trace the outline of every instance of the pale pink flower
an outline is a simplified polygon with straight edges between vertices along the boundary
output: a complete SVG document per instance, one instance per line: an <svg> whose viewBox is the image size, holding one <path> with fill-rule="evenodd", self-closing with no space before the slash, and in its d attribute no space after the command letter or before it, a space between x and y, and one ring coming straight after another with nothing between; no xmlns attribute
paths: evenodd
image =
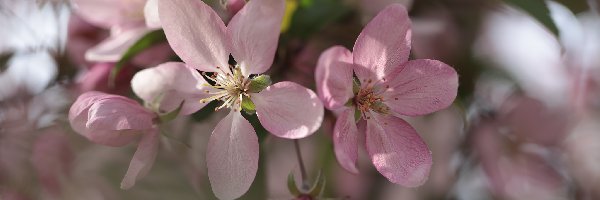
<svg viewBox="0 0 600 200"><path fill-rule="evenodd" d="M334 145L336 156L340 164L348 171L358 173L356 165L359 137L366 137L366 148L374 165L381 174L394 183L410 187L422 185L427 179L432 163L431 154L427 146L412 126L398 116L416 116L428 114L448 107L456 97L458 85L458 76L453 68L437 60L408 60L411 46L411 24L406 10L402 5L396 4L385 8L366 26L358 37L352 52L342 46L335 46L325 51L320 57L316 72L316 78L318 93L327 108L340 113L334 129ZM360 125L366 121L365 127L357 126L358 121ZM353 73L359 79L353 81ZM353 90L354 81L358 82Z"/></svg>
<svg viewBox="0 0 600 200"><path fill-rule="evenodd" d="M473 138L474 147L489 182L489 186L494 195L502 198L513 199L549 199L566 195L566 181L557 169L560 153L553 151L560 147L563 140L569 132L570 122L565 110L546 106L540 101L532 98L515 95L506 99L494 113L493 118L482 118L473 128Z"/></svg>
<svg viewBox="0 0 600 200"><path fill-rule="evenodd" d="M160 101L160 110L168 110L183 103L181 114L191 114L213 100L225 101L219 108L230 108L231 112L215 127L207 147L207 162L208 174L213 191L219 199L233 199L239 197L247 191L254 179L258 166L259 142L252 125L241 115L242 101L253 104L259 121L266 130L279 137L293 139L303 138L312 134L319 128L323 117L323 106L314 92L293 82L281 82L268 86L253 88L252 84L257 83L257 77L268 70L273 62L285 6L282 0L253 0L246 4L231 20L227 26L211 8L201 1L187 0L159 0L159 15L169 44L185 63L166 63L153 68L143 70L133 77L132 86L135 93L147 102L154 104ZM238 62L235 66L228 63L230 55ZM213 85L206 82L204 78L211 80ZM205 72L213 72L211 76Z"/></svg>
<svg viewBox="0 0 600 200"><path fill-rule="evenodd" d="M69 115L69 120L73 129L78 133L95 143L108 146L119 147L131 143L140 138L137 149L132 159L128 170L121 184L121 188L127 189L133 186L136 180L148 173L156 157L159 143L158 138L159 129L155 126L156 114L148 110L141 106L135 101L122 96L113 95L92 91L80 95L70 108Z"/></svg>
<svg viewBox="0 0 600 200"><path fill-rule="evenodd" d="M556 25L560 33L558 37L531 16L524 12L509 6L504 6L501 10L492 12L486 17L481 36L477 40L475 46L475 53L479 56L486 58L507 72L514 78L523 90L531 96L550 104L561 106L566 104L574 107L577 112L582 112L593 102L598 94L594 89L595 75L600 69L600 57L597 56L600 51L600 17L591 11L581 13L576 16L566 7L554 1L548 1L549 13ZM530 49L537 49L531 52Z"/></svg>
<svg viewBox="0 0 600 200"><path fill-rule="evenodd" d="M157 0L129 0L125 1L119 0L72 0L76 13L88 22L99 27L110 29L110 36L99 44L88 50L85 55L86 60L100 62L109 62L118 61L122 56L133 44L147 33L161 27L158 15Z"/></svg>
<svg viewBox="0 0 600 200"><path fill-rule="evenodd" d="M114 63L96 63L91 66L87 71L77 78L76 82L77 89L80 93L91 91L98 91L110 93L115 94L125 94L130 92L129 84L132 77L134 73L131 67L124 67L119 73L116 78L114 87L109 87L109 76L115 65Z"/></svg>
<svg viewBox="0 0 600 200"><path fill-rule="evenodd" d="M61 193L61 180L64 180L70 173L75 155L73 150L69 143L68 137L61 128L52 127L42 132L38 137L33 144L32 149L31 161L36 173L37 173L38 179L44 190L50 195L58 197Z"/></svg>

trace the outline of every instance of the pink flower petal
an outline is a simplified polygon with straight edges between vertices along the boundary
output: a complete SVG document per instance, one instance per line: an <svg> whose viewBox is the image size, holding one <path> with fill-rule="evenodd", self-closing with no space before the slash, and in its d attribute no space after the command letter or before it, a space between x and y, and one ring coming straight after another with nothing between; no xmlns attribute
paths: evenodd
<svg viewBox="0 0 600 200"><path fill-rule="evenodd" d="M121 0L72 0L76 12L89 23L105 28L110 28L113 26L129 26L143 23L144 17L140 12L143 8L147 0L129 0L125 1Z"/></svg>
<svg viewBox="0 0 600 200"><path fill-rule="evenodd" d="M234 199L240 197L248 190L254 179L258 168L259 152L259 146L258 139L252 126L239 112L230 112L215 128L209 140L207 151L207 161L208 174L212 189L216 196L220 199Z"/></svg>
<svg viewBox="0 0 600 200"><path fill-rule="evenodd" d="M392 72L389 77L394 77L384 83L390 87L384 94L384 103L390 107L392 111L402 115L415 116L427 114L440 110L447 107L452 104L457 94L458 84L458 77L456 71L451 67L439 61L433 60L414 60L406 63L403 68L399 68Z"/></svg>
<svg viewBox="0 0 600 200"><path fill-rule="evenodd" d="M151 129L153 125L153 118L155 117L154 113L148 111L136 102L130 99L124 98L109 97L97 101L93 103L88 112L88 120L86 124L86 127L91 130L144 130Z"/></svg>
<svg viewBox="0 0 600 200"><path fill-rule="evenodd" d="M161 28L160 20L158 12L158 0L147 0L147 1L144 7L144 13L146 26L150 28Z"/></svg>
<svg viewBox="0 0 600 200"><path fill-rule="evenodd" d="M324 113L323 106L317 96L313 91L295 83L286 81L277 83L268 87L259 93L253 94L251 98L256 107L256 113L260 122L264 128L273 134L279 137L291 139L296 139L305 137L312 134L320 127Z"/></svg>
<svg viewBox="0 0 600 200"><path fill-rule="evenodd" d="M128 189L135 185L135 181L145 176L150 170L154 162L157 155L159 144L159 134L157 129L151 129L150 131L144 134L139 143L136 151L131 161L128 169L121 183L121 189Z"/></svg>
<svg viewBox="0 0 600 200"><path fill-rule="evenodd" d="M242 68L242 73L246 76L250 74L260 74L268 70L272 65L277 45L282 21L285 9L285 1L279 0L254 0L248 2L232 19L228 25L227 30L233 44L232 54L238 63Z"/></svg>
<svg viewBox="0 0 600 200"><path fill-rule="evenodd" d="M110 129L110 126L106 127L99 127L99 129L90 129L87 125L89 118L90 107L103 100L110 99L115 102L127 102L124 104L131 104L131 100L121 96L111 95L99 92L86 92L79 97L72 105L69 112L69 120L72 128L78 133L95 143L110 146L122 146L128 144L137 138L140 132L139 130L129 130L121 131ZM132 107L139 106L140 105L136 105Z"/></svg>
<svg viewBox="0 0 600 200"><path fill-rule="evenodd" d="M196 0L159 0L159 17L168 41L172 48L181 58L187 65L203 71L214 72L219 71L217 67L229 67L228 62L230 50L230 42L226 34L226 28L220 17L207 5L204 2Z"/></svg>
<svg viewBox="0 0 600 200"><path fill-rule="evenodd" d="M341 115L337 118L333 134L333 139L336 157L341 166L345 169L352 173L358 174L357 164L358 152L358 130L355 122L354 111L353 109L345 109Z"/></svg>
<svg viewBox="0 0 600 200"><path fill-rule="evenodd" d="M120 147L129 144L139 138L143 131L137 130L122 130L118 131L114 130L96 130L84 129L83 131L78 133L85 137L92 142L97 144L109 146L114 147ZM72 124L72 126L82 126L78 124L76 125Z"/></svg>
<svg viewBox="0 0 600 200"><path fill-rule="evenodd" d="M87 119L87 113L90 106L95 102L101 99L110 96L106 94L101 92L91 91L81 94L72 105L70 108L69 113L69 120L72 122L77 117L83 114L86 115L85 119ZM74 130L77 131L79 130Z"/></svg>
<svg viewBox="0 0 600 200"><path fill-rule="evenodd" d="M353 68L352 53L342 46L334 46L322 53L319 59L315 73L315 77L319 96L323 101L326 108L333 110L342 106L353 96L352 87Z"/></svg>
<svg viewBox="0 0 600 200"><path fill-rule="evenodd" d="M497 119L504 125L510 127L511 133L518 137L518 141L535 143L547 146L551 146L561 143L570 132L569 130L571 121L569 120L572 116L567 110L560 107L549 107L539 100L528 97L517 96L513 96L502 105Z"/></svg>
<svg viewBox="0 0 600 200"><path fill-rule="evenodd" d="M383 10L372 20L365 27L358 37L353 49L355 68L355 73L361 82L367 82L364 80L370 79L375 82L380 81L390 72L408 60L411 44L411 24L406 9L401 4L394 4L387 7Z"/></svg>
<svg viewBox="0 0 600 200"><path fill-rule="evenodd" d="M427 146L422 139L412 127L405 121L390 115L384 116L371 112L371 119L367 120L366 143L367 150L377 170L391 182L408 187L415 187L424 184L428 177L432 162L432 156Z"/></svg>
<svg viewBox="0 0 600 200"><path fill-rule="evenodd" d="M151 103L156 100L160 100L160 110L166 112L174 110L180 105L182 101L185 101L180 114L187 115L197 111L206 105L206 103L200 103L199 100L210 96L204 91L213 89L205 86L206 82L195 69L188 67L183 63L177 62L168 62L155 67L142 70L135 74L131 82L132 88L135 94L146 102Z"/></svg>
<svg viewBox="0 0 600 200"><path fill-rule="evenodd" d="M120 33L111 33L111 36L103 41L99 44L87 50L85 55L85 59L89 61L102 62L115 62L121 59L124 53L136 42L150 31L150 29L143 27L128 29L121 31L116 31Z"/></svg>

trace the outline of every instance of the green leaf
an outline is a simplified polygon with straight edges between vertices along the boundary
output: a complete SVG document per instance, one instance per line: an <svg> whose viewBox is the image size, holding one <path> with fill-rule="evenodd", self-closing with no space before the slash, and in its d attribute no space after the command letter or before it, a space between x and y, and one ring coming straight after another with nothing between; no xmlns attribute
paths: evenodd
<svg viewBox="0 0 600 200"><path fill-rule="evenodd" d="M160 122L163 123L171 121L177 117L181 110L183 106L184 102L183 100L178 107L174 110L165 114L159 115Z"/></svg>
<svg viewBox="0 0 600 200"><path fill-rule="evenodd" d="M308 1L304 0L300 2L300 7L295 12L290 27L287 33L302 38L308 38L319 31L327 25L340 19L351 11L349 7L345 5L342 1L336 0L316 0Z"/></svg>
<svg viewBox="0 0 600 200"><path fill-rule="evenodd" d="M554 34L557 36L559 35L559 31L556 25L552 19L550 15L550 11L545 1L543 0L503 0L511 5L521 9L529 14L550 30Z"/></svg>
<svg viewBox="0 0 600 200"><path fill-rule="evenodd" d="M307 7L311 6L314 2L313 0L300 0L300 5L303 7Z"/></svg>
<svg viewBox="0 0 600 200"><path fill-rule="evenodd" d="M271 85L272 83L270 76L266 75L261 75L254 77L251 81L248 87L248 92L253 93L257 93L261 91Z"/></svg>
<svg viewBox="0 0 600 200"><path fill-rule="evenodd" d="M290 172L288 176L287 185L288 189L293 196L299 196L301 193L298 188L296 184L293 172Z"/></svg>
<svg viewBox="0 0 600 200"><path fill-rule="evenodd" d="M243 96L241 105L242 109L243 110L248 114L254 114L256 112L256 108L254 103L251 100L251 99L245 96Z"/></svg>
<svg viewBox="0 0 600 200"><path fill-rule="evenodd" d="M109 77L109 83L108 83L110 87L114 87L116 77L122 69L125 63L141 52L156 44L166 41L166 37L163 30L159 29L148 33L136 42L126 51L121 59L116 63L114 68L113 68Z"/></svg>

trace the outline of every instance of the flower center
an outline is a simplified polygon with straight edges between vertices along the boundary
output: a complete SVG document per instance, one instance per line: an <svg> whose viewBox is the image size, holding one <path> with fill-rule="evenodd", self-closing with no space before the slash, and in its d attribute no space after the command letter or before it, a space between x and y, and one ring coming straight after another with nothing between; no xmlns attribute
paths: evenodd
<svg viewBox="0 0 600 200"><path fill-rule="evenodd" d="M371 110L378 113L383 114L389 114L389 107L383 103L383 99L381 95L376 93L372 86L366 86L368 87L361 88L355 96L354 99L354 103L356 107L362 114L363 118L370 119L370 117L366 115Z"/></svg>
<svg viewBox="0 0 600 200"><path fill-rule="evenodd" d="M223 104L214 110L218 110L225 107L233 109L235 111L241 110L242 99L250 97L248 90L249 90L250 80L242 75L240 66L234 66L232 70L228 68L226 72L221 68L217 67L222 71L209 75L206 73L201 73L205 78L215 83L211 85L209 84L205 85L217 90L215 91L204 90L208 94L212 94L213 96L206 98L200 100L201 103L207 103L214 100L218 100L223 101Z"/></svg>
<svg viewBox="0 0 600 200"><path fill-rule="evenodd" d="M385 88L381 88L381 85L376 84L370 79L365 79L362 83L355 77L353 80L353 89L354 97L345 104L349 106L355 107L355 119L357 121L361 118L366 119L364 120L370 119L370 111L385 115L390 114L390 109L387 105L383 103L383 98L382 93L389 89L389 85L385 85Z"/></svg>

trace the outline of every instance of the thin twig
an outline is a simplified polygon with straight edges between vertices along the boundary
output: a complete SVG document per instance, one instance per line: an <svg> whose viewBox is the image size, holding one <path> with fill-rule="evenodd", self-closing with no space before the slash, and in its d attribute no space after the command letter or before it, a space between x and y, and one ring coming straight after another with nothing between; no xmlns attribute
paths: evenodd
<svg viewBox="0 0 600 200"><path fill-rule="evenodd" d="M296 154L300 167L302 182L303 189L308 190L309 188L306 171L302 157L299 144L299 140L298 139L294 139L294 144L296 152Z"/></svg>

